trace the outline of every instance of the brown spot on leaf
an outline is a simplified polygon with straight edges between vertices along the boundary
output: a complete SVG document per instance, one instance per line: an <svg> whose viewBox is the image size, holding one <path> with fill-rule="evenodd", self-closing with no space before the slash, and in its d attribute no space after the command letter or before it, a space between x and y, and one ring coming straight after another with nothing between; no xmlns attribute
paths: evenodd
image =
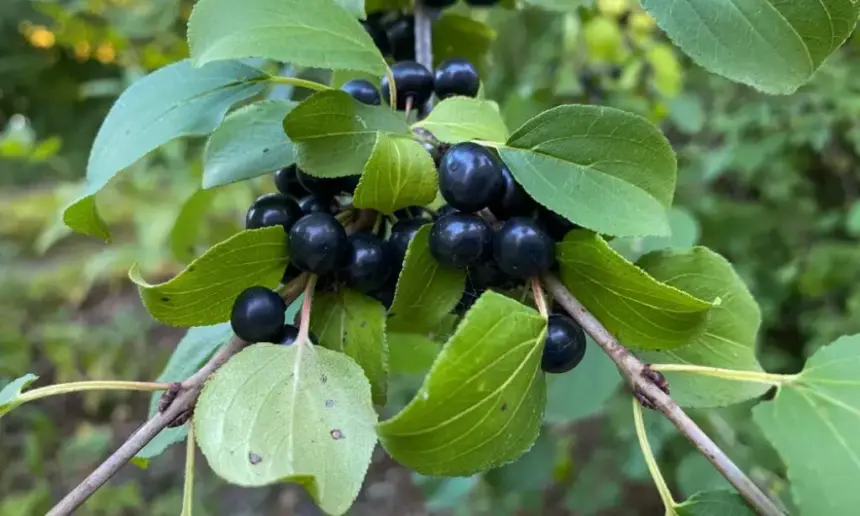
<svg viewBox="0 0 860 516"><path fill-rule="evenodd" d="M328 377L327 379L327 375L323 374L320 376L320 380L323 384L327 383Z"/></svg>
<svg viewBox="0 0 860 516"><path fill-rule="evenodd" d="M501 406L501 411L503 412L507 410L507 403L503 403Z"/></svg>
<svg viewBox="0 0 860 516"><path fill-rule="evenodd" d="M269 148L265 148L261 151L264 153L268 153L270 150Z"/></svg>
<svg viewBox="0 0 860 516"><path fill-rule="evenodd" d="M361 321L360 326L361 328L365 328L367 324L367 321Z"/></svg>
<svg viewBox="0 0 860 516"><path fill-rule="evenodd" d="M327 401L326 399L325 405L327 408L331 408L335 406L335 401L332 399L328 399Z"/></svg>
<svg viewBox="0 0 860 516"><path fill-rule="evenodd" d="M254 453L249 453L248 458L250 464L255 465L256 465L262 462L262 457Z"/></svg>
<svg viewBox="0 0 860 516"><path fill-rule="evenodd" d="M165 302L169 302L169 297L165 296L164 295L161 299L161 301L167 303Z"/></svg>
<svg viewBox="0 0 860 516"><path fill-rule="evenodd" d="M343 433L340 429L334 429L330 432L332 439L336 440L340 440L345 438L344 434Z"/></svg>

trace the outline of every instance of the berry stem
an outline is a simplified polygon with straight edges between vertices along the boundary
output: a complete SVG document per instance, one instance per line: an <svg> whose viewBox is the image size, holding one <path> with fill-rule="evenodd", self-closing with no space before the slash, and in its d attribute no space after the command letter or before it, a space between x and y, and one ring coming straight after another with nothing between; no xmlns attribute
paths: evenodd
<svg viewBox="0 0 860 516"><path fill-rule="evenodd" d="M544 318L548 318L549 312L546 297L540 282L539 278L532 278L530 281L535 304L539 312Z"/></svg>
<svg viewBox="0 0 860 516"><path fill-rule="evenodd" d="M778 386L796 381L799 375L777 374L755 371L739 370L683 364L651 364L651 368L656 371L665 372L679 372L697 374L725 379L735 381L757 383L761 383Z"/></svg>
<svg viewBox="0 0 860 516"><path fill-rule="evenodd" d="M384 217L381 213L377 212L373 227L371 232L375 235L378 234L380 228L384 219Z"/></svg>
<svg viewBox="0 0 860 516"><path fill-rule="evenodd" d="M389 66L386 71L387 79L388 77L389 88L390 106L392 110L397 110L397 90L395 80L393 73Z"/></svg>
<svg viewBox="0 0 860 516"><path fill-rule="evenodd" d="M309 335L312 301L313 295L317 280L317 275L312 274L309 279L305 287L304 294L304 298L300 314L300 320L299 333L296 339L296 345L301 346L306 345L304 344L310 345Z"/></svg>
<svg viewBox="0 0 860 516"><path fill-rule="evenodd" d="M150 392L166 390L170 387L170 383L122 381L84 381L82 382L74 382L51 385L27 391L22 394L17 398L19 402L23 403L51 396L79 392L95 390L114 390Z"/></svg>
<svg viewBox="0 0 860 516"><path fill-rule="evenodd" d="M297 87L300 87L316 91L325 91L333 89L326 85L313 81L302 79L296 77L282 76L269 76L266 80L272 84L289 85Z"/></svg>
<svg viewBox="0 0 860 516"><path fill-rule="evenodd" d="M632 400L634 423L638 440L648 468L663 503L666 509L666 514L674 514L674 508L677 504L674 499L658 465L648 440L641 406L638 400L634 397Z"/></svg>
<svg viewBox="0 0 860 516"><path fill-rule="evenodd" d="M188 432L186 446L186 457L183 496L182 509L181 516L192 516L193 502L195 452L194 424L188 425Z"/></svg>
<svg viewBox="0 0 860 516"><path fill-rule="evenodd" d="M412 96L406 97L405 113L404 117L408 120L410 114L413 107L414 99Z"/></svg>

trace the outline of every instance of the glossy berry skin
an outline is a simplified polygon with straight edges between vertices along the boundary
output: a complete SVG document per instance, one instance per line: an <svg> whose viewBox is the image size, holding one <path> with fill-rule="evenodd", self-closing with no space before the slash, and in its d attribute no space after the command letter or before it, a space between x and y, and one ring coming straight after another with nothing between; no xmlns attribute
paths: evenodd
<svg viewBox="0 0 860 516"><path fill-rule="evenodd" d="M347 236L344 229L332 214L325 213L312 213L303 217L294 224L289 234L289 245L291 261L298 268L303 271L319 275L323 275L329 273L342 263L348 248Z"/></svg>
<svg viewBox="0 0 860 516"><path fill-rule="evenodd" d="M394 268L391 251L382 240L368 233L357 233L349 237L349 247L347 264L344 270L344 275L347 285L361 292L368 294L382 288Z"/></svg>
<svg viewBox="0 0 860 516"><path fill-rule="evenodd" d="M347 82L340 88L359 102L369 105L381 105L381 99L379 91L370 81L361 79L355 79Z"/></svg>
<svg viewBox="0 0 860 516"><path fill-rule="evenodd" d="M397 110L406 110L408 97L412 99L411 107L416 108L428 101L433 92L433 77L430 71L422 65L414 61L400 61L391 66L391 71L394 79L397 92ZM380 87L384 100L390 104L389 79L387 75L382 78Z"/></svg>
<svg viewBox="0 0 860 516"><path fill-rule="evenodd" d="M322 197L331 197L340 193L343 188L341 178L326 178L316 177L306 173L298 168L297 173L298 181L306 192Z"/></svg>
<svg viewBox="0 0 860 516"><path fill-rule="evenodd" d="M465 59L457 58L452 58L441 63L434 72L434 89L436 94L441 100L453 96L460 96L475 97L479 91L480 85L480 78L477 70L472 63Z"/></svg>
<svg viewBox="0 0 860 516"><path fill-rule="evenodd" d="M501 195L491 200L489 208L495 217L502 220L517 216L527 216L532 214L536 206L535 202L515 180L512 174L507 166L502 165L502 171L503 185Z"/></svg>
<svg viewBox="0 0 860 516"><path fill-rule="evenodd" d="M447 204L445 204L438 209L436 213L436 218L440 218L446 215L453 213L457 213L458 211L457 209Z"/></svg>
<svg viewBox="0 0 860 516"><path fill-rule="evenodd" d="M386 30L375 20L367 19L369 20L360 22L368 34L369 34L382 55L389 55L391 52L391 44Z"/></svg>
<svg viewBox="0 0 860 516"><path fill-rule="evenodd" d="M586 339L584 331L575 321L568 317L554 314L549 317L547 330L542 357L541 366L544 372L558 374L570 371L582 361L586 350Z"/></svg>
<svg viewBox="0 0 860 516"><path fill-rule="evenodd" d="M515 217L505 222L494 236L494 258L501 271L510 276L521 279L535 277L548 271L554 262L554 243L541 225L532 219L521 217Z"/></svg>
<svg viewBox="0 0 860 516"><path fill-rule="evenodd" d="M386 27L387 38L390 43L390 52L395 61L415 60L415 22L414 15L406 15L395 20Z"/></svg>
<svg viewBox="0 0 860 516"><path fill-rule="evenodd" d="M255 229L272 226L281 225L285 231L289 231L294 224L301 216L301 210L295 201L291 198L285 195L278 193L271 193L259 197L251 206L247 212L245 225L246 229Z"/></svg>
<svg viewBox="0 0 860 516"><path fill-rule="evenodd" d="M276 342L280 339L285 320L286 303L277 293L262 286L255 286L245 290L237 296L232 308L230 322L234 333L241 339L250 343L263 342Z"/></svg>
<svg viewBox="0 0 860 516"><path fill-rule="evenodd" d="M297 203L303 214L318 213L331 213L331 202L326 198L310 194L299 199Z"/></svg>
<svg viewBox="0 0 860 516"><path fill-rule="evenodd" d="M430 222L423 219L404 219L397 222L392 228L388 243L391 249L394 260L396 264L402 264L406 254L409 244L415 236L421 226Z"/></svg>
<svg viewBox="0 0 860 516"><path fill-rule="evenodd" d="M453 213L440 218L434 223L429 236L429 247L431 253L438 263L444 266L462 268L476 265L489 259L492 253L492 230L485 220L476 215L465 213Z"/></svg>
<svg viewBox="0 0 860 516"><path fill-rule="evenodd" d="M548 209L541 207L539 210L538 220L543 225L550 237L556 242L561 241L568 232L579 227L562 216Z"/></svg>
<svg viewBox="0 0 860 516"><path fill-rule="evenodd" d="M470 142L455 144L444 155L438 169L440 190L443 197L452 207L465 212L475 212L487 207L494 199L502 194L504 182L500 164L488 150L477 144Z"/></svg>
<svg viewBox="0 0 860 516"><path fill-rule="evenodd" d="M287 346L295 344L299 334L299 328L293 325L283 325L281 337L278 341L273 343ZM308 337L313 345L318 345L318 339L313 333L309 333Z"/></svg>
<svg viewBox="0 0 860 516"><path fill-rule="evenodd" d="M282 194L296 198L300 197L306 194L308 192L300 185L297 174L297 166L295 164L282 168L274 173L274 182L277 189Z"/></svg>

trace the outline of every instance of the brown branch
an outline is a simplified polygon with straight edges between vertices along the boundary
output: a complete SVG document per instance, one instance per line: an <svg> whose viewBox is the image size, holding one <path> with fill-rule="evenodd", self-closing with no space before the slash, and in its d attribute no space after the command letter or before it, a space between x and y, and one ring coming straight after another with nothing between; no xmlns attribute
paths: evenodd
<svg viewBox="0 0 860 516"><path fill-rule="evenodd" d="M665 381L660 374L653 371L626 348L580 303L556 277L548 274L543 277L543 282L559 304L573 317L614 362L637 396L647 404L659 411L692 443L737 490L746 501L761 514L768 516L778 516L784 514L775 504L701 429L674 401L667 392Z"/></svg>
<svg viewBox="0 0 860 516"><path fill-rule="evenodd" d="M416 61L432 72L433 68L432 39L432 23L431 14L425 5L423 0L416 0L414 9L415 29L415 51ZM428 114L432 108L432 99L429 99L423 109L424 115Z"/></svg>
<svg viewBox="0 0 860 516"><path fill-rule="evenodd" d="M172 423L192 410L206 380L233 356L245 347L247 343L235 336L217 352L195 373L181 384L179 392L163 411L159 411L140 427L109 457L95 470L47 513L47 516L62 516L69 515L82 504L98 489L117 473L121 467L128 463L141 449ZM308 274L303 274L287 285L282 295L288 303L294 301L302 291L308 279Z"/></svg>

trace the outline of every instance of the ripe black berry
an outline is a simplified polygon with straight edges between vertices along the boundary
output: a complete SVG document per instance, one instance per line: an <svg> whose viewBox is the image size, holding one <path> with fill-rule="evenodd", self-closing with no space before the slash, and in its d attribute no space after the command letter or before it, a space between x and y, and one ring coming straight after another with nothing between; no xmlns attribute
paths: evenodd
<svg viewBox="0 0 860 516"><path fill-rule="evenodd" d="M549 315L547 332L542 357L541 368L548 373L564 373L571 370L579 364L583 358L586 350L586 338L583 329L573 320L568 317L560 315Z"/></svg>
<svg viewBox="0 0 860 516"><path fill-rule="evenodd" d="M502 272L516 278L524 279L537 276L549 270L554 261L554 242L539 223L528 218L516 217L505 222L494 236L494 258Z"/></svg>
<svg viewBox="0 0 860 516"><path fill-rule="evenodd" d="M457 209L447 204L445 204L438 209L436 213L436 218L440 218L448 214L459 212Z"/></svg>
<svg viewBox="0 0 860 516"><path fill-rule="evenodd" d="M301 218L293 226L289 234L289 244L291 261L297 267L304 271L319 275L323 275L329 273L342 263L348 247L346 232L333 215L326 213L312 213Z"/></svg>
<svg viewBox="0 0 860 516"><path fill-rule="evenodd" d="M389 55L391 52L391 44L386 30L375 20L368 19L367 21L362 21L361 23L374 42L374 43L382 55Z"/></svg>
<svg viewBox="0 0 860 516"><path fill-rule="evenodd" d="M477 144L470 142L455 144L444 155L438 169L440 190L445 200L456 209L466 212L474 212L487 207L493 199L501 195L504 185L504 181L500 164L488 150Z"/></svg>
<svg viewBox="0 0 860 516"><path fill-rule="evenodd" d="M400 61L391 66L391 71L394 79L397 92L397 109L405 111L407 104L407 99L412 98L411 105L414 109L425 103L433 93L433 77L430 71L422 65L414 61ZM384 99L390 104L389 79L387 75L382 79L380 88Z"/></svg>
<svg viewBox="0 0 860 516"><path fill-rule="evenodd" d="M414 15L406 15L395 20L386 27L387 38L390 43L391 54L396 61L411 60L415 60L415 22Z"/></svg>
<svg viewBox="0 0 860 516"><path fill-rule="evenodd" d="M472 63L465 59L455 58L447 60L440 64L435 71L434 78L434 89L437 96L442 99L457 95L461 96L476 97L480 87L480 78L476 69Z"/></svg>
<svg viewBox="0 0 860 516"><path fill-rule="evenodd" d="M230 322L234 333L241 339L250 343L263 342L276 342L280 339L285 320L286 303L276 292L261 286L255 286L245 290L237 296L232 308Z"/></svg>
<svg viewBox="0 0 860 516"><path fill-rule="evenodd" d="M298 206L304 214L317 213L331 213L331 202L326 198L311 194L305 196L298 200Z"/></svg>
<svg viewBox="0 0 860 516"><path fill-rule="evenodd" d="M283 327L281 337L278 341L273 343L287 346L295 343L299 334L299 330L296 326L287 324ZM318 339L313 333L309 333L308 337L314 345L318 345Z"/></svg>
<svg viewBox="0 0 860 516"><path fill-rule="evenodd" d="M429 244L431 255L443 266L463 268L481 263L490 258L492 251L492 231L487 222L477 215L464 213L455 213L444 216L434 222L429 237Z"/></svg>
<svg viewBox="0 0 860 516"><path fill-rule="evenodd" d="M483 291L490 288L509 289L516 287L519 281L509 276L502 271L494 260L488 260L475 266L467 268L467 286L471 286L474 290Z"/></svg>
<svg viewBox="0 0 860 516"><path fill-rule="evenodd" d="M344 270L344 275L347 285L363 293L369 293L381 288L392 273L394 264L389 248L378 237L365 233L357 233L349 237L349 245L347 265Z"/></svg>
<svg viewBox="0 0 860 516"><path fill-rule="evenodd" d="M579 227L562 216L548 209L541 207L539 211L538 219L544 227L551 238L555 241L561 241L568 232Z"/></svg>
<svg viewBox="0 0 860 516"><path fill-rule="evenodd" d="M247 212L246 217L246 229L254 229L279 225L283 226L285 231L289 231L293 225L301 216L301 211L299 207L293 199L285 195L277 193L271 193L259 197L251 206Z"/></svg>
<svg viewBox="0 0 860 516"><path fill-rule="evenodd" d="M379 289L369 294L372 297L377 300L388 310L391 308L395 295L397 282L399 278L399 271L395 269L383 286Z"/></svg>
<svg viewBox="0 0 860 516"><path fill-rule="evenodd" d="M276 187L280 193L296 198L300 197L306 194L306 191L299 182L297 174L297 166L295 164L282 168L274 173L274 182Z"/></svg>
<svg viewBox="0 0 860 516"><path fill-rule="evenodd" d="M365 104L372 105L381 105L381 98L378 90L372 82L361 79L355 79L345 83L341 88L344 91L350 95L356 100Z"/></svg>
<svg viewBox="0 0 860 516"><path fill-rule="evenodd" d="M536 203L515 180L512 174L506 165L502 165L502 171L503 183L502 194L492 199L489 208L495 217L501 220L509 219L510 217L531 215L535 208Z"/></svg>
<svg viewBox="0 0 860 516"><path fill-rule="evenodd" d="M322 197L331 197L341 192L342 188L342 178L326 178L316 177L306 173L298 168L297 173L298 181L307 192Z"/></svg>
<svg viewBox="0 0 860 516"><path fill-rule="evenodd" d="M430 221L420 219L406 219L398 221L392 228L388 243L392 251L393 259L396 264L402 264L406 254L408 246L421 226L422 226Z"/></svg>

